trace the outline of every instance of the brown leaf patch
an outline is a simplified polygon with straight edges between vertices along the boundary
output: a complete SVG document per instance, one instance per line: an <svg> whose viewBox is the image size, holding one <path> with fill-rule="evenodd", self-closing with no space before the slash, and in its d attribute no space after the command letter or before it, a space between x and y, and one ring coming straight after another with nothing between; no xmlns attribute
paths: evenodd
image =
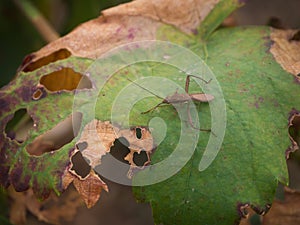
<svg viewBox="0 0 300 225"><path fill-rule="evenodd" d="M69 188L62 196L58 197L52 193L48 199L42 202L36 199L36 198L31 188L25 192L15 192L12 187L9 190L9 195L11 199L10 214L10 222L16 225L26 224L27 216L27 210L39 219L38 220L51 224L59 225L60 224L64 224L64 221L71 221L73 220L78 208L83 205L83 201L81 199L79 195L74 188Z"/></svg>
<svg viewBox="0 0 300 225"><path fill-rule="evenodd" d="M89 175L84 178L82 178L76 174L68 170L64 173L63 182L64 189L67 189L71 182L73 182L73 184L76 189L79 193L83 199L87 207L90 208L95 205L98 200L99 200L102 189L103 189L108 192L108 187L92 169L89 174Z"/></svg>
<svg viewBox="0 0 300 225"><path fill-rule="evenodd" d="M193 33L204 19L220 0L188 0L184 1L164 0L156 0L152 1L142 0L138 0L112 8L103 11L103 15L93 20L91 20L79 26L69 34L53 42L36 52L32 54L29 60L25 61L23 68L35 69L51 62L57 60L52 53L59 52L63 49L66 52L75 56L85 57L94 59L113 48L123 44L135 41L148 40L155 40L157 31L160 26L164 24L172 25L189 34ZM49 61L47 56L51 56ZM57 57L59 59L60 53Z"/></svg>
<svg viewBox="0 0 300 225"><path fill-rule="evenodd" d="M300 72L300 41L294 40L293 39L294 35L297 34L297 30L284 30L272 29L271 36L271 40L274 42L270 50L277 62L281 65L283 69L292 74L296 77L297 81L300 78L297 76Z"/></svg>
<svg viewBox="0 0 300 225"><path fill-rule="evenodd" d="M91 171L87 176L83 178L72 169L72 159L70 167L65 172L63 178L63 188L65 189L73 182L74 185L83 198L88 208L92 207L99 200L102 189L108 192L108 187L94 171L93 169L97 166L101 164L101 160L104 155L110 152L110 149L113 145L116 139L121 137L126 139L128 141L130 152L123 158L128 161L131 166L128 172L128 177L131 178L133 168L142 167L150 162L150 155L154 147L153 144L153 139L151 134L147 128L143 127L136 127L128 129L121 129L113 125L108 121L104 121L104 122L94 119L84 127L79 140L76 144L77 149L72 154L71 158L80 151L83 156L91 167ZM142 151L146 153L147 158L142 166L137 166L134 160L135 153L140 154ZM84 145L83 149L80 148Z"/></svg>
<svg viewBox="0 0 300 225"><path fill-rule="evenodd" d="M77 147L80 143L85 143L88 145L85 149L81 151L84 158L88 160L91 167L94 168L101 163L101 160L102 156L109 152L110 148L117 137L118 128L114 128L109 121L103 122L99 121L95 119L86 125L81 135L80 140L76 143Z"/></svg>
<svg viewBox="0 0 300 225"><path fill-rule="evenodd" d="M211 10L220 0L197 0L175 1L169 1L155 0L151 1L145 0L140 0L131 3L125 4L105 10L102 13L105 17L110 16L138 16L147 17L152 19L156 21L160 21L167 24L173 25L178 28L187 33L191 33L201 22L208 15Z"/></svg>
<svg viewBox="0 0 300 225"><path fill-rule="evenodd" d="M134 152L140 154L141 151L145 151L148 157L147 163L150 162L150 155L154 147L152 135L148 129L144 127L135 127L128 129L121 129L113 125L108 121L103 122L95 119L85 126L80 138L76 145L78 145L82 143L86 143L86 148L81 151L84 158L88 160L91 167L94 168L101 163L101 158L109 152L115 140L121 137L125 138L128 141L129 145L130 152L125 158L130 164L133 167L137 167L133 160Z"/></svg>

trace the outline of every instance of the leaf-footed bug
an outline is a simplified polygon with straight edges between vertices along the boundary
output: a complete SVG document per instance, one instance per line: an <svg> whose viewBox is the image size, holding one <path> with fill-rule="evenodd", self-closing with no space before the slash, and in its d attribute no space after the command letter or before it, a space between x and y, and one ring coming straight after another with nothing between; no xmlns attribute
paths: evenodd
<svg viewBox="0 0 300 225"><path fill-rule="evenodd" d="M139 87L159 98L164 100L158 104L150 109L144 112L141 113L144 114L151 112L163 104L170 104L183 103L187 102L188 103L187 107L188 115L188 119L190 124L194 129L198 129L202 131L212 131L209 129L200 129L194 126L192 122L189 106L189 101L192 100L199 102L209 102L213 100L214 96L209 94L201 93L194 93L190 94L189 91L190 77L193 77L199 79L205 83L207 84L211 82L212 78L208 81L205 80L197 76L190 74L188 74L186 78L185 87L185 93L178 93L177 90L174 94L170 95L165 98L163 98L154 93L128 78L127 79Z"/></svg>

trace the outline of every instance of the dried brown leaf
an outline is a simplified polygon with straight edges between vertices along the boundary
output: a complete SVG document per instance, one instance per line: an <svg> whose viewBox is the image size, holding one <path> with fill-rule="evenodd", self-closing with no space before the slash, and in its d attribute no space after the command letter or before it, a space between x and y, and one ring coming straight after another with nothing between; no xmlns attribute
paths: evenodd
<svg viewBox="0 0 300 225"><path fill-rule="evenodd" d="M189 0L185 1L163 0L148 1L146 0L135 1L105 10L97 19L91 20L79 26L67 35L49 44L43 48L27 57L24 61L22 70L26 71L33 64L37 65L35 69L49 63L47 57L53 61L53 53L64 50L76 56L91 58L97 58L109 50L122 44L135 41L148 40L152 40L156 39L156 33L159 27L165 24L172 25L187 33L193 33L199 25L220 0Z"/></svg>
<svg viewBox="0 0 300 225"><path fill-rule="evenodd" d="M103 122L95 119L85 126L76 145L77 147L84 143L86 147L81 150L82 155L87 161L92 168L88 176L84 178L77 174L76 171L71 170L72 166L72 161L69 168L65 172L63 179L63 188L66 189L73 181L73 184L84 200L88 208L92 207L99 200L102 189L108 192L108 187L94 171L93 168L101 164L101 160L104 155L108 153L113 145L115 140L121 137L126 138L129 144L130 153L124 158L129 162L131 166L128 172L128 175L131 179L132 169L137 167L133 159L135 152L139 153L142 151L146 152L148 159L145 164L150 162L150 155L154 147L153 144L153 139L149 130L143 127L139 127L121 130L117 127L113 126L108 120ZM71 157L75 155L80 150L75 149ZM138 129L139 134L136 133Z"/></svg>
<svg viewBox="0 0 300 225"><path fill-rule="evenodd" d="M105 154L109 152L115 140L121 137L126 138L129 144L128 148L130 149L130 152L124 159L128 161L132 168L134 168L137 166L134 162L133 158L136 151L139 155L141 151L145 151L149 160L145 164L150 163L150 155L154 147L152 135L148 129L144 127L136 127L129 129L125 129L121 130L117 127L112 125L108 120L103 122L95 119L86 125L77 144L86 143L87 146L82 152L83 157L87 159L89 163L89 165L93 168L101 164L101 159ZM139 134L136 133L139 132Z"/></svg>
<svg viewBox="0 0 300 225"><path fill-rule="evenodd" d="M87 143L87 148L82 151L82 156L88 160L91 167L94 168L101 163L101 160L102 156L109 152L110 148L117 137L115 129L119 129L118 128L114 128L108 121L104 122L99 121L95 119L86 125L77 144L77 145L81 143Z"/></svg>
<svg viewBox="0 0 300 225"><path fill-rule="evenodd" d="M91 170L88 176L84 178L82 178L78 175L72 171L67 170L63 178L63 185L65 190L73 181L74 186L79 193L83 199L87 207L90 208L96 204L100 197L100 195L103 189L108 192L108 188L107 186L93 170Z"/></svg>
<svg viewBox="0 0 300 225"><path fill-rule="evenodd" d="M37 200L33 193L32 188L25 192L17 192L10 188L9 193L10 198L11 197L12 201L10 209L10 222L16 225L26 224L26 214L27 210L30 212L40 220L47 223L56 225L63 224L64 221L72 221L79 207L83 205L83 202L78 193L73 187L73 189L69 188L62 196L58 197L54 194L51 194L47 200L40 202L42 201Z"/></svg>
<svg viewBox="0 0 300 225"><path fill-rule="evenodd" d="M150 1L146 0L140 0L128 4L124 4L117 7L111 8L104 11L102 13L105 17L110 16L136 16L147 17L152 19L156 21L160 21L167 24L173 25L185 32L190 33L195 29L208 14L211 10L220 0L197 0L175 1L170 1L154 0Z"/></svg>
<svg viewBox="0 0 300 225"><path fill-rule="evenodd" d="M300 41L298 40L293 40L294 35L296 35L298 31L294 30L284 30L272 29L271 36L271 40L274 42L270 50L273 55L278 63L282 66L283 69L296 76L297 79L299 79L298 74L300 74Z"/></svg>

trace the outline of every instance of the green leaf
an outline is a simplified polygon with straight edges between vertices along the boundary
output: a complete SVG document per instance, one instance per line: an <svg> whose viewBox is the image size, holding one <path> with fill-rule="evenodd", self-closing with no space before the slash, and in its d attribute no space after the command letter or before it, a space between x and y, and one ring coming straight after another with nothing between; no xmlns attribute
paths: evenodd
<svg viewBox="0 0 300 225"><path fill-rule="evenodd" d="M48 150L45 154L28 154L29 145L33 143L35 139L54 127L72 114L72 100L74 96L72 92L47 93L44 87L39 88L40 76L36 75L40 73L46 75L55 71L61 71L61 68L71 68L75 71L81 72L85 70L89 64L91 60L81 60L75 57L71 57L66 60L51 64L33 72L19 74L19 76L7 86L1 89L0 95L1 103L1 112L0 116L1 120L0 126L1 132L0 136L1 150L1 163L0 167L1 175L1 184L6 187L11 183L17 191L24 191L32 187L36 195L41 199L47 198L52 190L58 194L63 191L62 180L64 172L70 163L69 155L74 149L74 141L67 143L57 151ZM15 140L14 134L10 135L4 132L7 123L13 119L14 113L21 109L25 109L35 124L28 131L28 137L24 142ZM34 100L34 94L38 90L42 91L38 99ZM39 145L36 151L42 151L43 146ZM65 110L61 110L63 105Z"/></svg>
<svg viewBox="0 0 300 225"><path fill-rule="evenodd" d="M285 151L290 144L287 126L289 113L293 107L299 107L298 97L299 91L298 85L294 80L293 76L282 70L269 51L271 43L269 27L249 27L247 28L239 28L221 29L212 34L207 43L207 50L208 54L207 63L214 73L222 88L226 104L227 120L226 133L221 149L213 163L206 170L199 172L198 166L207 142L207 135L201 135L195 153L189 162L174 176L163 182L150 186L134 189L138 198L151 203L156 224L233 224L239 219L243 212L242 207L249 204L258 211L265 211L272 202L278 182L286 184L288 178L285 157ZM158 147L152 158L153 164L166 158L173 150L173 146L166 144ZM207 117L207 106L201 105L199 109L199 118ZM202 53L195 45L194 50L198 55ZM173 129L172 125L168 125L168 129Z"/></svg>

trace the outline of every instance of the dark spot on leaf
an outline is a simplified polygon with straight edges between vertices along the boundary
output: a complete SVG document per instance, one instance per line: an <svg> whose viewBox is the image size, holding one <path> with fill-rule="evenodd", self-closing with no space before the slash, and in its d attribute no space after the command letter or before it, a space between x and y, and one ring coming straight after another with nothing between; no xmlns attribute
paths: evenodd
<svg viewBox="0 0 300 225"><path fill-rule="evenodd" d="M145 165L149 160L146 152L145 151L141 151L140 153L135 152L133 156L133 161L137 166L141 167Z"/></svg>
<svg viewBox="0 0 300 225"><path fill-rule="evenodd" d="M45 133L39 136L31 143L26 146L26 148L27 152L31 155L39 156L47 152L49 152L57 150L69 143L77 136L82 120L82 114L77 112L75 113L74 113L63 121L58 124L53 128Z"/></svg>
<svg viewBox="0 0 300 225"><path fill-rule="evenodd" d="M39 59L37 61L33 62L31 61L33 60L35 56L33 55L29 55L24 58L21 68L18 70L21 71L28 72L33 71L50 63L60 60L65 59L71 56L71 52L69 50L65 49L61 49L59 50L54 52L49 55Z"/></svg>
<svg viewBox="0 0 300 225"><path fill-rule="evenodd" d="M8 172L9 174L10 165L7 165L8 157L5 152L6 151L2 151L7 149L3 148L0 154L0 183L3 187L7 188L8 187L10 183L8 177L9 177Z"/></svg>
<svg viewBox="0 0 300 225"><path fill-rule="evenodd" d="M44 181L37 180L37 177L35 177L33 181L32 188L33 192L35 195L39 200L43 200L47 199L50 195L51 191L48 182L50 181L47 179L42 180Z"/></svg>
<svg viewBox="0 0 300 225"><path fill-rule="evenodd" d="M116 159L122 162L122 163L129 164L127 163L129 162L124 159L130 152L129 148L127 147L129 144L126 138L122 137L120 138L115 140L114 144L111 148L110 150L110 154Z"/></svg>
<svg viewBox="0 0 300 225"><path fill-rule="evenodd" d="M18 97L22 99L22 101L27 102L31 101L32 97L32 86L34 85L30 84L33 82L29 82L25 84L20 88L16 89L15 91Z"/></svg>
<svg viewBox="0 0 300 225"><path fill-rule="evenodd" d="M28 135L28 131L33 127L33 119L30 117L25 108L23 108L18 110L14 113L14 114L13 118L7 123L5 130L6 136L12 140L15 140L21 143L26 140Z"/></svg>
<svg viewBox="0 0 300 225"><path fill-rule="evenodd" d="M83 157L80 151L79 151L72 156L71 161L73 166L72 166L71 170L72 170L78 175L82 178L83 178L87 177L91 170L91 168L87 162Z"/></svg>
<svg viewBox="0 0 300 225"><path fill-rule="evenodd" d="M70 91L78 89L91 89L92 87L92 83L88 77L77 72L70 68L62 68L62 69L43 76L42 76L40 80L40 84L44 86L47 90L54 92L59 91Z"/></svg>
<svg viewBox="0 0 300 225"><path fill-rule="evenodd" d="M294 37L290 38L289 42L290 41L300 41L300 30L299 30L292 36Z"/></svg>
<svg viewBox="0 0 300 225"><path fill-rule="evenodd" d="M31 171L35 171L36 169L36 167L38 163L37 158L33 157L31 157L30 160L30 162L28 166L29 167Z"/></svg>
<svg viewBox="0 0 300 225"><path fill-rule="evenodd" d="M0 99L0 103L1 115L2 113L3 112L8 111L9 107L9 102L3 99Z"/></svg>
<svg viewBox="0 0 300 225"><path fill-rule="evenodd" d="M21 162L18 162L15 166L15 168L11 171L10 176L11 183L14 187L17 192L22 192L28 190L29 186L30 176L26 175L23 174L23 166ZM20 158L19 160L21 160Z"/></svg>

